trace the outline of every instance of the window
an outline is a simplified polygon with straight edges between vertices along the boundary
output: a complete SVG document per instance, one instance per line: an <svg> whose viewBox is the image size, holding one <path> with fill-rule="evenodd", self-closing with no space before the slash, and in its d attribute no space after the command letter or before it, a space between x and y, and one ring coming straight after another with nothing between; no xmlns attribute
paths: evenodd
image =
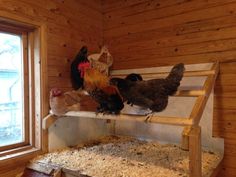
<svg viewBox="0 0 236 177"><path fill-rule="evenodd" d="M42 41L45 41L43 37L45 33L45 29L38 22L26 21L10 20L0 17L0 161L4 156L3 160L8 155L25 151L31 149L35 149L39 150L42 149L41 134L41 119L48 112L46 106L41 103L47 99L45 95L46 83L44 76L46 68L45 68L45 51L42 45Z"/></svg>
<svg viewBox="0 0 236 177"><path fill-rule="evenodd" d="M24 132L26 132L26 126L23 124L27 121L23 117L24 115L23 104L26 100L24 98L24 88L23 83L24 83L22 51L22 39L23 39L21 35L16 35L0 32L0 86L1 84L0 91L0 115L1 119L0 130L0 147L13 144L24 142L28 137L25 136Z"/></svg>

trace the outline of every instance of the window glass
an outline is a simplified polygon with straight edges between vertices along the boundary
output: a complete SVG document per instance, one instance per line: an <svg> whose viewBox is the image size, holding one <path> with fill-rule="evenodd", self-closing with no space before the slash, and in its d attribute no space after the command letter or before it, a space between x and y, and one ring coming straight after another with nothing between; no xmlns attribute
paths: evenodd
<svg viewBox="0 0 236 177"><path fill-rule="evenodd" d="M24 136L23 129L24 131L23 112L23 70L23 66L21 36L3 33L0 32L0 146L10 145L24 141Z"/></svg>

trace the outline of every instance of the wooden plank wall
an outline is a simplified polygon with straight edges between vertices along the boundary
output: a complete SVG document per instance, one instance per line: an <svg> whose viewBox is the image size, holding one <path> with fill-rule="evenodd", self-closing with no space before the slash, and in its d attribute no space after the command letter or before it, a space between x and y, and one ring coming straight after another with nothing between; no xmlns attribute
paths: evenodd
<svg viewBox="0 0 236 177"><path fill-rule="evenodd" d="M96 51L100 51L99 47L102 43L102 20L101 5L100 1L92 0L85 1L81 0L40 0L35 1L27 0L5 0L0 2L0 13L5 11L24 17L40 21L46 24L48 29L47 36L48 68L49 84L49 88L53 87L57 87L65 89L71 88L70 80L68 80L70 63L82 45L87 45L91 54Z"/></svg>
<svg viewBox="0 0 236 177"><path fill-rule="evenodd" d="M99 47L102 43L102 23L101 2L96 0L34 0L0 0L0 13L7 13L17 15L20 17L28 18L34 20L39 21L47 25L47 44L48 82L48 88L57 87L66 90L71 89L71 85L69 75L69 71L71 61L83 45L87 45L91 54L96 51L99 51ZM1 168L0 166L0 176L8 177L15 176L13 175L18 172L23 168L18 168L8 167L11 169Z"/></svg>
<svg viewBox="0 0 236 177"><path fill-rule="evenodd" d="M225 138L225 154L223 166L220 177L227 177L236 176L236 81L236 5L236 0L138 0L134 0L130 1L126 0L102 0L102 4L104 16L104 41L109 47L114 58L114 63L113 68L118 69L137 68L175 64L179 62L190 63L208 62L218 60L220 61L220 74L217 80L215 91L214 120L214 136L219 136Z"/></svg>

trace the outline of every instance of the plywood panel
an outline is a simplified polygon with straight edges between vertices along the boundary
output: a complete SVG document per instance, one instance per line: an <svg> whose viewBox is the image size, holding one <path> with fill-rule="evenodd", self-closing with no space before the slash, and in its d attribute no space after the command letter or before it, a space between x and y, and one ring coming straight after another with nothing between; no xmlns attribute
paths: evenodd
<svg viewBox="0 0 236 177"><path fill-rule="evenodd" d="M80 143L93 139L99 138L100 136L104 136L108 134L111 128L107 126L106 120L98 120L74 117L65 117L59 119L55 122L53 124L49 129L49 151L51 151L64 148L78 145Z"/></svg>

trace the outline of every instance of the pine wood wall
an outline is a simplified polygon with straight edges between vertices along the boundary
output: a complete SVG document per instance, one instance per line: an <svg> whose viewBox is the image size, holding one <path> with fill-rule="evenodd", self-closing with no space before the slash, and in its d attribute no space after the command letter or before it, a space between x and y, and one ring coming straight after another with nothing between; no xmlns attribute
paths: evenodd
<svg viewBox="0 0 236 177"><path fill-rule="evenodd" d="M87 45L90 52L99 51L99 47L102 43L102 20L101 5L100 1L92 0L39 0L34 1L30 0L4 0L0 2L0 13L4 11L34 20L38 20L46 24L48 29L47 34L48 69L49 83L49 88L56 87L67 89L71 87L70 80L68 80L69 75L70 63L75 56L82 45Z"/></svg>
<svg viewBox="0 0 236 177"><path fill-rule="evenodd" d="M102 43L102 23L101 2L96 0L24 0L0 0L0 15L8 13L10 19L11 15L16 15L25 18L39 21L47 25L47 48L48 78L43 78L48 80L48 88L57 87L66 90L71 89L71 85L69 77L70 65L71 61L77 53L82 45L87 45L90 52L99 51L99 47ZM22 159L22 161L13 163L14 167L10 166L0 167L0 177L11 177L22 170L22 167L29 159ZM17 168L14 166L17 164Z"/></svg>
<svg viewBox="0 0 236 177"><path fill-rule="evenodd" d="M102 0L104 16L104 42L108 45L115 60L113 68L118 69L134 68L156 66L175 64L179 62L190 63L208 62L218 60L220 61L220 74L217 80L215 89L214 122L214 135L225 138L225 152L223 168L219 177L230 177L236 176L236 80L236 0L138 0Z"/></svg>
<svg viewBox="0 0 236 177"><path fill-rule="evenodd" d="M121 0L102 0L102 5L103 17L101 11L101 4L99 0L42 0L38 1L26 0L4 0L0 2L0 12L9 12L21 16L42 21L48 26L47 38L48 64L48 79L49 88L54 87L59 87L65 90L71 87L69 78L69 67L71 60L76 54L79 48L84 44L88 45L90 52L97 51L104 39L115 59L113 69L119 69L168 65L180 62L189 63L209 62L210 61L220 60L220 75L217 80L216 88L214 122L214 135L225 138L225 153L224 168L221 173L220 177L227 177L236 176L236 81L236 4L236 0Z"/></svg>

